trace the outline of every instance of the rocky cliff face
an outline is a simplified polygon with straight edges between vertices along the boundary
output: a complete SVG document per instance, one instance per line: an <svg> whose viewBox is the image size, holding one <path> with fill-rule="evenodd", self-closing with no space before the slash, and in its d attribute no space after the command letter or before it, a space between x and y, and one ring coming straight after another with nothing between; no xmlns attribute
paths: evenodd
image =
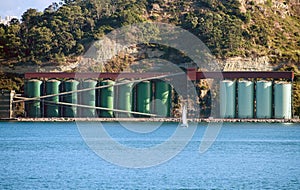
<svg viewBox="0 0 300 190"><path fill-rule="evenodd" d="M246 11L252 8L250 7L254 5L260 7L261 10L263 11L264 8L260 5L267 5L273 9L276 10L276 13L282 15L280 16L285 17L285 15L289 15L290 16L295 14L297 15L298 14L299 16L300 5L300 1L298 0L239 0L239 1L241 4L241 8L240 8L242 12L248 12Z"/></svg>
<svg viewBox="0 0 300 190"><path fill-rule="evenodd" d="M99 63L93 59L89 58L80 57L76 62L70 63L63 65L50 66L32 65L13 65L15 66L0 65L0 71L8 73L16 73L21 74L29 72L120 72L124 71L133 72L145 72L142 70L162 70L164 66L162 60L159 60L163 57L166 56L164 52L157 49L152 49L146 48L142 50L135 48L130 50L133 53L129 54L122 54L122 56L112 56L104 62ZM278 66L271 63L269 57L267 56L253 58L249 57L232 57L225 59L216 59L218 63L221 70L226 71L271 71L277 68ZM181 67L188 67L189 63L173 63ZM167 56L173 59L179 59L177 54L172 54ZM117 68L112 68L112 64L116 65L116 62L121 65ZM147 60L142 60L143 57L147 57ZM153 63L157 60L162 63Z"/></svg>

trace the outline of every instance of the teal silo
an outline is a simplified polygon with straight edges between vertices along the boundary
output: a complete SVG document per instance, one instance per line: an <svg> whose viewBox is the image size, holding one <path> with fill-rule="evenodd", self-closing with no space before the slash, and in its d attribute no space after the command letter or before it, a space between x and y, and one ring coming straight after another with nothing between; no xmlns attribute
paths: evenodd
<svg viewBox="0 0 300 190"><path fill-rule="evenodd" d="M241 118L253 118L254 116L254 84L252 81L244 80L240 80L242 81L238 81L238 117Z"/></svg>
<svg viewBox="0 0 300 190"><path fill-rule="evenodd" d="M28 98L36 98L41 96L41 87L42 81L34 79L28 81L24 84L26 84L25 88L26 90L26 94ZM38 100L34 100L30 101L27 102L26 110L27 116L33 118L37 118L41 117L41 104L39 98Z"/></svg>
<svg viewBox="0 0 300 190"><path fill-rule="evenodd" d="M171 102L172 92L171 86L166 82L164 81L155 81L155 90L154 97L155 101L154 109L155 111L153 112L159 116L170 117Z"/></svg>
<svg viewBox="0 0 300 190"><path fill-rule="evenodd" d="M149 81L143 81L139 83L138 82L136 89L136 110L137 112L146 113L150 113L150 109L151 95L151 82ZM146 116L140 115L137 117L144 117Z"/></svg>
<svg viewBox="0 0 300 190"><path fill-rule="evenodd" d="M28 80L25 80L24 83L24 96L27 97L28 97L28 89L27 91L28 84Z"/></svg>
<svg viewBox="0 0 300 190"><path fill-rule="evenodd" d="M112 110L113 109L114 109L114 86L115 82L110 80L105 80L100 82L100 86L102 86L113 85L108 87L102 88L100 90L100 107L111 109L111 110L100 110L100 116L103 117L112 118L114 113Z"/></svg>
<svg viewBox="0 0 300 190"><path fill-rule="evenodd" d="M282 119L282 118L286 119L290 119L292 117L291 108L291 102L292 88L292 84L287 82L277 82L274 87L274 117L277 118Z"/></svg>
<svg viewBox="0 0 300 190"><path fill-rule="evenodd" d="M235 118L236 108L235 110L236 104L236 83L235 81L227 80L223 80L221 81L220 82L220 117L223 118Z"/></svg>
<svg viewBox="0 0 300 190"><path fill-rule="evenodd" d="M125 83L127 84L120 85L118 86L117 103L115 107L116 107L116 109L127 111L129 112L132 111L132 91L133 83L128 83L131 81L127 80L123 80L125 81L120 81L121 83ZM120 112L115 114L117 115L115 116L122 118L129 118L131 117L131 113L128 113Z"/></svg>
<svg viewBox="0 0 300 190"><path fill-rule="evenodd" d="M76 91L78 90L78 86L79 82L75 80L68 80L64 82L64 90L65 92ZM69 106L65 105L63 111L64 118L65 117L77 117L77 107L75 106ZM78 104L78 97L77 92L73 92L73 93L65 95L64 96L64 102L72 104Z"/></svg>
<svg viewBox="0 0 300 190"><path fill-rule="evenodd" d="M261 81L257 81L256 86L256 117L259 118L272 118L272 83L271 81L267 81L263 80Z"/></svg>
<svg viewBox="0 0 300 190"><path fill-rule="evenodd" d="M55 103L59 103L59 96L57 95L58 96L54 96L46 98L45 99L45 109L44 107L45 113L45 117L59 117L59 110L60 106L57 104ZM52 79L53 80L50 80L46 81L46 95L50 95L59 94L60 90L59 87L61 83L60 81Z"/></svg>
<svg viewBox="0 0 300 190"><path fill-rule="evenodd" d="M28 89L27 91L28 84L28 80L25 80L24 83L24 97L28 97ZM24 102L24 107L26 113L28 109L28 102L26 102L28 101Z"/></svg>
<svg viewBox="0 0 300 190"><path fill-rule="evenodd" d="M87 80L82 82L82 88L80 89L86 89L92 88L94 89L88 90L81 92L81 104L88 106L95 107L96 107L96 93L95 88L97 84L97 82L93 80ZM96 112L95 108L81 108L81 116L84 117L96 117Z"/></svg>

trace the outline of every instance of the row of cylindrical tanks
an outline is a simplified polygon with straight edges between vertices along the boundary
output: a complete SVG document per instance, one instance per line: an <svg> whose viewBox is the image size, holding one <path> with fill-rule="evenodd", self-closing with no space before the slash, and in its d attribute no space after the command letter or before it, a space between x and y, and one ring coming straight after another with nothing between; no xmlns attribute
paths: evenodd
<svg viewBox="0 0 300 190"><path fill-rule="evenodd" d="M86 80L82 81L72 80L61 81L54 79L43 81L35 79L32 79L25 82L24 92L26 97L31 98L37 98L37 99L26 102L25 109L27 117L39 118L40 117L130 117L133 115L129 112L152 113L162 116L170 117L171 102L172 90L171 86L167 82L159 80L151 81L143 81L136 83L126 80L122 81L122 84L115 85L116 81L108 80L97 81L95 80ZM66 93L56 96L51 96L61 93ZM126 112L118 112L115 110L122 110ZM96 109L96 107L100 107L105 109ZM151 104L152 100L155 100L153 104ZM84 105L78 107L77 104ZM105 88L96 88L102 86Z"/></svg>
<svg viewBox="0 0 300 190"><path fill-rule="evenodd" d="M287 82L281 81L274 82L272 81L263 80L255 82L248 80L224 80L220 82L220 114L221 118L281 118L290 119L292 116L292 107L291 109L292 101L291 97L292 93L292 84Z"/></svg>
<svg viewBox="0 0 300 190"><path fill-rule="evenodd" d="M123 80L121 85L111 80L103 80L99 81L93 80L86 80L82 81L72 80L67 80L61 81L54 79L43 81L35 79L25 81L24 93L27 98L36 98L36 100L27 101L25 105L26 116L34 118L39 117L132 117L131 111L143 113L153 113L162 116L171 117L172 93L172 88L170 84L164 81L159 80L136 82L127 80ZM291 99L292 91L292 84L287 82L276 82L263 80L255 82L248 80L222 80L220 83L220 118L284 118L288 119L292 117ZM102 86L106 88L95 89ZM122 110L126 112L119 112L116 110ZM101 109L96 109L96 107L101 107ZM134 115L143 117L143 115Z"/></svg>

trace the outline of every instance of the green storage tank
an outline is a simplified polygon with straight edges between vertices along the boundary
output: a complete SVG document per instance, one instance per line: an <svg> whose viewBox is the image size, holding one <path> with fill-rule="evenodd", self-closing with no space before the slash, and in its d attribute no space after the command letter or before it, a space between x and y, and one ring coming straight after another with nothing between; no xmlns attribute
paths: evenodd
<svg viewBox="0 0 300 190"><path fill-rule="evenodd" d="M274 89L274 114L275 118L280 118L289 119L292 117L291 108L291 103L292 87L291 83L285 82L279 82L275 84Z"/></svg>
<svg viewBox="0 0 300 190"><path fill-rule="evenodd" d="M28 97L28 95L27 91L29 90L27 90L28 84L28 80L25 80L24 83L24 97ZM26 101L25 100L24 105L25 112L27 112L28 108L28 102Z"/></svg>
<svg viewBox="0 0 300 190"><path fill-rule="evenodd" d="M109 86L111 87L101 88L100 91L100 107L111 109L114 109L114 86ZM101 117L105 117L109 118L113 117L113 111L105 110L100 110L100 115ZM115 82L110 80L105 80L100 82L100 86L113 85L115 84Z"/></svg>
<svg viewBox="0 0 300 190"><path fill-rule="evenodd" d="M266 81L262 80L264 81L257 81L256 86L256 117L259 118L271 118L272 116L272 82L270 81Z"/></svg>
<svg viewBox="0 0 300 190"><path fill-rule="evenodd" d="M91 90L81 92L81 104L93 107L96 107L96 93L95 89ZM81 111L81 116L84 117L95 117L96 115L96 110L93 108L82 108ZM97 82L93 80L87 80L82 82L82 89L95 88L97 84Z"/></svg>
<svg viewBox="0 0 300 190"><path fill-rule="evenodd" d="M78 90L78 86L79 82L75 80L69 80L64 82L64 90L65 92L76 91ZM77 107L75 106L64 106L63 112L64 117L77 117ZM78 97L76 92L70 94L64 95L64 102L74 104L78 104Z"/></svg>
<svg viewBox="0 0 300 190"><path fill-rule="evenodd" d="M133 83L129 83L126 82L130 82L129 80L125 80L120 82L123 83L128 83L127 84L122 85L118 86L118 90L117 99L118 97L116 108L117 109L128 111L132 111L132 91ZM117 117L124 118L129 118L131 117L131 113L116 113Z"/></svg>
<svg viewBox="0 0 300 190"><path fill-rule="evenodd" d="M146 113L150 113L151 91L151 82L149 81L143 81L137 84L136 95L136 110L137 112ZM140 115L137 116L140 117L144 117L146 116Z"/></svg>
<svg viewBox="0 0 300 190"><path fill-rule="evenodd" d="M26 93L27 97L30 98L40 97L41 95L41 87L42 81L34 79L33 79L26 82L26 87L25 85ZM33 118L37 118L41 117L41 105L40 100L34 100L28 102L26 107L27 111L26 109L27 116Z"/></svg>
<svg viewBox="0 0 300 190"><path fill-rule="evenodd" d="M134 82L133 84L132 91L132 95L131 104L132 102L131 106L132 104L131 108L132 106L132 111L136 111L137 109L137 86L138 82ZM139 115L137 115L133 114L134 117L139 117Z"/></svg>
<svg viewBox="0 0 300 190"><path fill-rule="evenodd" d="M25 80L24 83L24 96L27 97L28 97L28 92L27 94L28 90L27 91L28 84L28 80Z"/></svg>
<svg viewBox="0 0 300 190"><path fill-rule="evenodd" d="M45 102L45 109L44 107L45 113L45 117L59 117L59 110L60 106L57 104L54 103L59 103L59 96L52 96L54 97L45 98L45 101L53 102L51 103ZM60 81L52 79L53 80L50 80L46 81L46 95L48 95L59 94L60 90L59 91L59 86L61 83Z"/></svg>
<svg viewBox="0 0 300 190"><path fill-rule="evenodd" d="M235 110L236 104L236 82L234 81L228 80L224 80L220 82L220 117L223 118L235 118L236 108Z"/></svg>
<svg viewBox="0 0 300 190"><path fill-rule="evenodd" d="M254 82L245 80L242 80L238 82L238 117L241 118L253 118L254 116Z"/></svg>
<svg viewBox="0 0 300 190"><path fill-rule="evenodd" d="M172 92L171 87L167 82L163 81L155 81L155 92L154 97L156 101L154 106L155 114L162 116L170 117L171 101Z"/></svg>

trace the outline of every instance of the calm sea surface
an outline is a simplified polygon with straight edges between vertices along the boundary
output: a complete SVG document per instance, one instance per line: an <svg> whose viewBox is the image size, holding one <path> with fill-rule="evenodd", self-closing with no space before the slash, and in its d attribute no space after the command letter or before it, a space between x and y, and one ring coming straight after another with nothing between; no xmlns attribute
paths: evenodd
<svg viewBox="0 0 300 190"><path fill-rule="evenodd" d="M300 124L285 125L281 124L224 124L214 144L203 154L199 153L200 142L206 128L205 124L198 124L203 127L198 127L192 139L182 152L172 159L160 165L144 169L131 169L114 165L104 160L98 156L85 144L75 123L12 123L0 122L0 189L186 189L190 188L195 189L300 189ZM166 123L155 131L145 134L130 132L117 123L104 123L105 128L115 139L119 139L126 145L141 147L150 147L166 141L174 131L177 125L173 123ZM140 127L147 127L148 123L139 123Z"/></svg>

